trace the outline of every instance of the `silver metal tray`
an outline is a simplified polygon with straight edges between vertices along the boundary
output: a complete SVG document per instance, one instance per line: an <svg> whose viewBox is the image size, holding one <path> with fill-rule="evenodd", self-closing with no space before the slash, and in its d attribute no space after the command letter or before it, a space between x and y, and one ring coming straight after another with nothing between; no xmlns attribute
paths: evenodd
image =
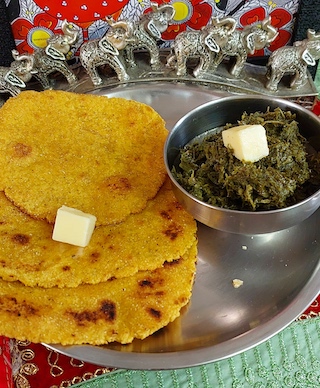
<svg viewBox="0 0 320 388"><path fill-rule="evenodd" d="M193 366L222 359L237 354L266 340L280 331L300 315L313 302L320 290L320 210L301 224L279 232L260 235L235 235L217 231L200 224L198 229L199 249L197 272L192 298L189 304L182 312L182 316L166 327L143 341L137 339L130 345L111 344L104 346L73 346L47 345L55 350L72 357L100 365L132 369L170 369ZM102 95L130 98L149 104L162 115L167 122L168 130L183 115L200 104L225 96L227 92L211 89L201 85L178 83L157 83L123 85L110 89L97 89L91 93ZM235 277L244 281L240 288L233 288L232 281Z"/></svg>

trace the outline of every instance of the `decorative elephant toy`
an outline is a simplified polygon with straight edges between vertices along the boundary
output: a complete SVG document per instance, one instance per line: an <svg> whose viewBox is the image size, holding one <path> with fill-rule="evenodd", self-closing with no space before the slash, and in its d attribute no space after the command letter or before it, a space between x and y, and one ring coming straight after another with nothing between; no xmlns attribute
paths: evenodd
<svg viewBox="0 0 320 388"><path fill-rule="evenodd" d="M231 18L226 18L220 19L216 18L212 18L211 23L199 30L185 31L177 35L174 42L173 42L171 54L167 57L167 67L174 68L176 69L176 74L179 76L187 75L187 63L188 59L199 58L200 62L194 70L193 73L196 78L200 76L203 72L208 70L212 62L214 57L228 41L228 40L235 30L236 24L235 20Z"/></svg>
<svg viewBox="0 0 320 388"><path fill-rule="evenodd" d="M297 89L304 85L308 78L307 71L307 67L316 65L316 60L320 59L320 34L311 29L307 30L307 38L301 41L297 41L291 46L284 46L274 51L270 56L267 65L267 71L266 76L268 80L266 84L266 88L271 91L276 91L280 81L285 74L289 74L294 75L290 83L291 88Z"/></svg>
<svg viewBox="0 0 320 388"><path fill-rule="evenodd" d="M269 16L260 23L256 23L246 27L242 30L235 29L229 38L227 43L221 46L219 52L218 50L211 64L210 70L215 71L224 58L229 57L236 57L236 61L229 72L235 77L239 77L247 59L248 54L254 54L255 51L262 49L268 46L274 41L278 34L277 29L271 25L271 17Z"/></svg>
<svg viewBox="0 0 320 388"><path fill-rule="evenodd" d="M9 93L13 96L18 95L22 89L26 87L26 82L30 81L33 75L34 71L33 69L34 61L33 55L25 54L19 55L18 50L12 50L12 53L14 60L9 67L0 67L0 93Z"/></svg>
<svg viewBox="0 0 320 388"><path fill-rule="evenodd" d="M153 70L159 70L161 66L160 56L157 41L161 39L161 33L167 29L175 14L175 10L173 6L167 4L159 5L151 2L151 11L141 16L139 22L134 24L133 29L133 39L126 47L124 51L125 60L131 68L137 65L135 61L134 54L135 50L142 49L147 49L150 55L150 65Z"/></svg>
<svg viewBox="0 0 320 388"><path fill-rule="evenodd" d="M56 34L48 39L46 47L35 50L34 55L34 68L36 71L35 77L42 85L44 89L50 89L51 87L48 76L52 73L58 71L65 77L70 85L71 85L78 81L76 76L69 67L67 63L66 56L70 50L72 45L78 40L78 31L74 25L69 23L65 19L62 24L62 28L63 34Z"/></svg>
<svg viewBox="0 0 320 388"><path fill-rule="evenodd" d="M123 62L120 53L132 39L133 29L133 23L123 20L115 21L111 18L106 18L107 22L111 26L102 38L89 41L82 44L79 56L82 65L91 79L92 83L96 86L102 85L103 81L98 72L98 67L105 65L109 65L116 73L119 81L126 81L130 79Z"/></svg>

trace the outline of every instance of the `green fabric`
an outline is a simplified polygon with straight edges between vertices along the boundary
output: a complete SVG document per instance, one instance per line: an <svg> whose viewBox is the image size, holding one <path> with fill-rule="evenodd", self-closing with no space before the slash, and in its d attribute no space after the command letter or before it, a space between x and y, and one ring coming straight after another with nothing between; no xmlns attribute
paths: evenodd
<svg viewBox="0 0 320 388"><path fill-rule="evenodd" d="M298 321L291 324L278 334L261 344L240 354L227 359L196 367L176 370L149 371L141 370L120 370L104 375L74 386L84 388L197 388L244 388L248 387L259 388L311 387L320 388L320 316L315 318Z"/></svg>

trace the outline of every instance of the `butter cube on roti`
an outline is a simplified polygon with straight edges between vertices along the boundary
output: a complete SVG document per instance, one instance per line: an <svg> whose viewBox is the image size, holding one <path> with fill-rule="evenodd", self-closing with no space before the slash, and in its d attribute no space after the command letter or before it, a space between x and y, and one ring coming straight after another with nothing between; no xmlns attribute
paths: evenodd
<svg viewBox="0 0 320 388"><path fill-rule="evenodd" d="M95 227L96 220L95 216L67 206L63 206L58 209L53 231L52 239L61 242L82 247L84 247L88 245Z"/></svg>
<svg viewBox="0 0 320 388"><path fill-rule="evenodd" d="M222 135L224 146L232 149L234 156L238 159L242 161L249 162L255 162L261 159L269 154L269 150L267 140L265 128L261 125L257 124L255 125L242 125L233 127L226 130L222 131Z"/></svg>

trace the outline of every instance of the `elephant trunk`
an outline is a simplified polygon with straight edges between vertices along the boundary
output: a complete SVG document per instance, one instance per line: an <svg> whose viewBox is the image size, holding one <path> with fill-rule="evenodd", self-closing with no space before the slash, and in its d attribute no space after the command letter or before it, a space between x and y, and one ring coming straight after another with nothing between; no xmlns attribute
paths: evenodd
<svg viewBox="0 0 320 388"><path fill-rule="evenodd" d="M166 15L166 19L168 22L168 24L172 24L174 23L173 19L176 13L175 8L171 5L162 5L161 8L162 13Z"/></svg>
<svg viewBox="0 0 320 388"><path fill-rule="evenodd" d="M78 32L74 25L70 23L66 20L65 19L62 23L62 30L66 38L67 38L68 44L72 45L73 44L77 41L78 36Z"/></svg>
<svg viewBox="0 0 320 388"><path fill-rule="evenodd" d="M34 63L34 59L33 55L25 54L21 54L21 56L17 50L12 50L12 55L15 60L21 62L21 61L25 61L26 65L26 72L31 72L32 68L33 70Z"/></svg>
<svg viewBox="0 0 320 388"><path fill-rule="evenodd" d="M153 12L157 12L157 11L159 7L158 3L154 2L151 2L150 4L152 11Z"/></svg>
<svg viewBox="0 0 320 388"><path fill-rule="evenodd" d="M106 18L107 21L111 28L107 32L105 36L108 41L118 50L123 50L127 44L135 42L134 31L134 24L131 22L122 20L118 21L115 21L111 18Z"/></svg>
<svg viewBox="0 0 320 388"><path fill-rule="evenodd" d="M307 38L310 40L320 40L320 32L316 33L315 30L311 29L308 29L307 34Z"/></svg>
<svg viewBox="0 0 320 388"><path fill-rule="evenodd" d="M227 30L229 35L231 34L235 31L236 27L236 21L234 18L228 17L227 17L220 19L217 17L212 17L211 22L212 26L219 28L223 27Z"/></svg>
<svg viewBox="0 0 320 388"><path fill-rule="evenodd" d="M262 21L261 25L263 30L267 32L267 39L266 43L271 44L269 43L273 42L278 35L279 34L277 29L271 24L271 17L269 16Z"/></svg>
<svg viewBox="0 0 320 388"><path fill-rule="evenodd" d="M114 21L114 19L112 18L106 17L106 20L110 27L111 27L114 29L122 28L125 32L125 34L126 38L130 38L133 34L133 24L124 20Z"/></svg>
<svg viewBox="0 0 320 388"><path fill-rule="evenodd" d="M166 21L170 24L170 21L172 24L172 20L176 12L174 7L170 4L161 4L159 7L159 4L154 2L152 2L150 3L151 9L151 13L160 13L165 16Z"/></svg>
<svg viewBox="0 0 320 388"><path fill-rule="evenodd" d="M211 21L211 25L208 26L210 27L204 27L203 31L207 30L214 38L219 47L224 47L232 37L236 29L236 22L235 18L227 17L220 19L216 17L212 17Z"/></svg>

